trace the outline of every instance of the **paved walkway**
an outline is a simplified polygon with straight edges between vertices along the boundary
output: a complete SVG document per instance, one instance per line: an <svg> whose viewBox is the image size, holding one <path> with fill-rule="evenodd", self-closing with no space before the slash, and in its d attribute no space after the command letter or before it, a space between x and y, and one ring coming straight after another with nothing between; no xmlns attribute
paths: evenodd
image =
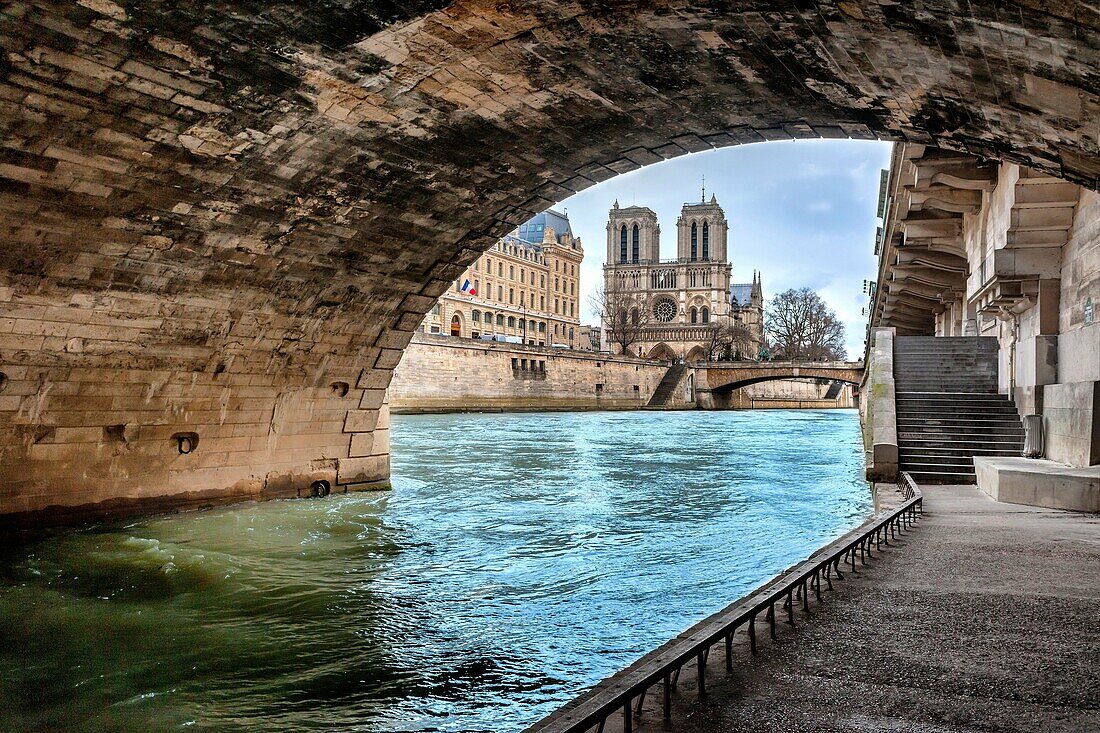
<svg viewBox="0 0 1100 733"><path fill-rule="evenodd" d="M986 731L1032 733L1043 731L1100 732L1100 517L993 502L974 487L924 487L925 513L921 525L904 539L904 547L888 553L812 607L813 616L795 630L784 629L777 642L764 642L756 659L739 649L733 675L716 669L708 675L708 697L701 703L683 683L675 704L673 730L687 733L841 731L910 732ZM657 711L645 717L640 731L666 730Z"/></svg>

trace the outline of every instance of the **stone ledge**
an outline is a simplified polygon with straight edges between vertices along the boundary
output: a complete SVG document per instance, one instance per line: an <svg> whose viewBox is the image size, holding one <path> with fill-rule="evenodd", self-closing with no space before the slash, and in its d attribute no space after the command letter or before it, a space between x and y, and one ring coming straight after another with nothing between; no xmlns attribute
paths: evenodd
<svg viewBox="0 0 1100 733"><path fill-rule="evenodd" d="M996 501L1059 509L1089 512L1100 512L1100 465L1084 468L1076 468L1050 460L1009 457L990 457L974 456L974 462L978 487Z"/></svg>

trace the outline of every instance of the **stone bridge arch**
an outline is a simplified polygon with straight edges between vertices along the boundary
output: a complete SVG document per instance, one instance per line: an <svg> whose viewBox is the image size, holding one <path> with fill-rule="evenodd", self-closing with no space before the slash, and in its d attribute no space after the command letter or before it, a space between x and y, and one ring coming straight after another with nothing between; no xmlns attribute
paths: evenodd
<svg viewBox="0 0 1100 733"><path fill-rule="evenodd" d="M416 326L455 277L499 236L532 214L595 183L657 161L710 148L770 140L818 137L903 140L1018 162L1096 189L1100 20L1088 4L933 0L897 4L813 2L772 7L749 3L500 3L423 1L399 5L369 1L252 4L236 1L186 7L158 0L95 0L78 4L43 2L8 5L0 29L6 54L0 65L0 199L6 245L0 252L0 483L0 515L48 510L57 518L307 492L314 480L346 488L388 477L388 426L384 390ZM199 436L196 450L179 452L181 434Z"/></svg>
<svg viewBox="0 0 1100 733"><path fill-rule="evenodd" d="M696 370L699 374L699 388L717 392L727 392L761 382L797 378L818 378L840 381L859 386L863 373L863 362L849 362L834 364L820 364L801 362L744 362L745 366L741 366L736 363L732 365L700 365Z"/></svg>
<svg viewBox="0 0 1100 733"><path fill-rule="evenodd" d="M762 382L798 378L817 378L841 381L858 387L862 379L864 367L863 362L728 362L696 365L696 403L704 409L729 406L731 393L738 389Z"/></svg>

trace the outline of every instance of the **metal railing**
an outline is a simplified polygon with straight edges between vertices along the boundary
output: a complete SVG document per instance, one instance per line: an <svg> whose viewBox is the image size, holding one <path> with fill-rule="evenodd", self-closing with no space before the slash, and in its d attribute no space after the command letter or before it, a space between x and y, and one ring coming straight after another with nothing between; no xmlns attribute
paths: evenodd
<svg viewBox="0 0 1100 733"><path fill-rule="evenodd" d="M758 654L757 623L761 615L772 639L777 639L778 607L786 614L785 624L795 627L795 606L801 603L804 612L810 613L810 594L821 603L823 590L832 590L832 580L844 580L846 572L856 573L857 562L862 565L885 545L912 527L923 513L923 495L908 473L901 472L897 481L905 502L881 517L834 541L810 558L725 610L694 627L660 649L655 659L643 659L600 685L588 696L528 728L524 733L603 733L607 722L617 715L622 715L622 731L632 733L634 721L641 718L647 693L659 684L663 689L663 719L671 721L672 693L685 666L695 660L697 695L705 697L707 662L711 651L717 644L724 644L726 671L733 671L733 643L735 634L743 628L748 637L751 654Z"/></svg>

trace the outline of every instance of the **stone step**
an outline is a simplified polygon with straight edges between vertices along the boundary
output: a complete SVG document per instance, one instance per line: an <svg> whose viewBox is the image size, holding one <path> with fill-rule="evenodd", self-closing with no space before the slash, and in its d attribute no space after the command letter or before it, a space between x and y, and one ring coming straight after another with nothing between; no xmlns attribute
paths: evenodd
<svg viewBox="0 0 1100 733"><path fill-rule="evenodd" d="M950 401L916 400L903 401L898 399L896 405L896 412L900 415L910 416L923 413L944 416L957 415L969 417L979 417L983 415L1013 415L1017 414L1016 408L1010 403L963 403Z"/></svg>
<svg viewBox="0 0 1100 733"><path fill-rule="evenodd" d="M925 420L899 417L896 423L897 432L909 434L919 432L930 434L936 434L960 432L971 432L992 430L1011 433L1018 432L1022 435L1022 429L1018 420L955 419L948 421Z"/></svg>
<svg viewBox="0 0 1100 733"><path fill-rule="evenodd" d="M976 484L976 474L972 471L964 473L960 472L936 471L914 471L902 468L906 470L916 482L924 484Z"/></svg>
<svg viewBox="0 0 1100 733"><path fill-rule="evenodd" d="M1022 421L1015 407L1009 403L1001 405L987 405L973 410L963 411L956 409L944 409L945 406L949 408L954 406L947 404L936 404L927 410L904 409L904 414L898 414L899 419L903 417L910 420L929 420L939 422L949 421L955 419L970 421L979 420L987 420L1000 422L1010 420L1017 422Z"/></svg>
<svg viewBox="0 0 1100 733"><path fill-rule="evenodd" d="M1003 432L995 432L991 429L983 429L962 433L920 431L915 431L899 428L899 446L905 447L912 445L918 440L937 441L948 444L944 447L955 448L960 443L975 445L981 445L990 441L1019 443L1023 440L1023 433Z"/></svg>
<svg viewBox="0 0 1100 733"><path fill-rule="evenodd" d="M925 461L907 461L900 464L899 466L902 470L910 472L935 472L974 473L974 468L972 462L963 462L955 463L931 461Z"/></svg>
<svg viewBox="0 0 1100 733"><path fill-rule="evenodd" d="M1021 452L1014 448L1008 447L988 448L990 447L964 448L954 446L945 448L932 448L925 446L898 446L898 452L900 456L959 456L967 458L978 456L1019 456Z"/></svg>

